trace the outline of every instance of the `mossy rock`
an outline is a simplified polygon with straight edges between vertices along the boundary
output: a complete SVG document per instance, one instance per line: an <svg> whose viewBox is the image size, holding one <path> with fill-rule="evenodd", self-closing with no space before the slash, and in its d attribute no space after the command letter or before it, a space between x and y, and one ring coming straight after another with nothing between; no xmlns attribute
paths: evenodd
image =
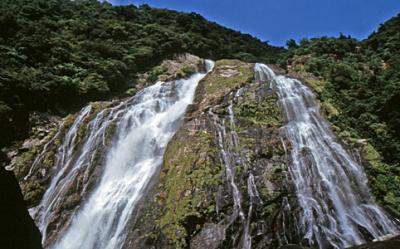
<svg viewBox="0 0 400 249"><path fill-rule="evenodd" d="M219 96L223 96L232 91L239 88L241 86L252 81L254 77L253 69L253 65L248 63L244 63L240 61L236 60L221 60L216 62L214 70L209 74L208 74L204 80L203 86L205 97Z"/></svg>
<svg viewBox="0 0 400 249"><path fill-rule="evenodd" d="M241 102L234 106L234 110L237 117L241 120L245 122L249 122L255 124L277 126L281 126L283 122L280 111L277 105L277 98L276 94L270 94L272 95L266 96L261 99L250 100Z"/></svg>
<svg viewBox="0 0 400 249"><path fill-rule="evenodd" d="M197 72L197 70L194 66L190 65L186 65L184 66L180 69L178 70L176 74L176 78L187 78L191 76L192 75Z"/></svg>
<svg viewBox="0 0 400 249"><path fill-rule="evenodd" d="M212 190L221 183L221 165L213 161L216 152L212 145L213 136L205 130L199 130L194 133L189 135L178 134L169 144L165 152L163 168L160 181L162 185L160 192L159 200L163 205L163 215L156 221L163 233L177 248L185 248L187 245L185 240L191 229L196 229L196 224L190 224L187 220L202 220L211 212L216 212L213 205L214 197Z"/></svg>

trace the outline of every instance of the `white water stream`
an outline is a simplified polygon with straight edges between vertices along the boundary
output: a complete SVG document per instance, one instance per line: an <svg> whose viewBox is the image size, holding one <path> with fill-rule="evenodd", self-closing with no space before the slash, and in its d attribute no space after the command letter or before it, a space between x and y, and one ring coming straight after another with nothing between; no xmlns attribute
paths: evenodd
<svg viewBox="0 0 400 249"><path fill-rule="evenodd" d="M376 239L384 235L400 233L398 228L381 208L375 204L367 184L367 179L362 166L352 158L332 132L328 124L320 114L318 104L314 95L310 89L297 80L281 76L277 76L265 65L256 63L255 72L259 79L270 80L279 95L279 104L288 123L285 126L285 131L292 145L291 153L293 162L290 168L290 172L296 188L299 205L302 209L301 225L303 226L305 237L311 245L321 248L341 248L362 243L367 240Z"/></svg>
<svg viewBox="0 0 400 249"><path fill-rule="evenodd" d="M89 114L91 110L90 106L83 108L64 138L57 155L56 172L43 198L42 202L36 209L36 220L46 240L47 227L55 215L54 210L62 201L78 174L89 171L97 148L104 143L105 130L112 124L116 125L116 133L111 148L107 149L100 179L93 191L73 216L70 224L65 231L59 233L56 242L50 248L57 249L116 249L121 248L125 240L127 225L137 202L142 196L144 190L162 162L165 147L179 127L188 105L192 103L197 85L206 74L198 72L188 79L165 83L160 82L144 89L134 97L125 101L114 107L108 108L98 113L96 117L88 123L86 135L81 148L75 148L74 141L77 136L77 128L80 124ZM211 70L214 64L210 61L206 61L207 71ZM76 149L79 149L78 156L73 156Z"/></svg>

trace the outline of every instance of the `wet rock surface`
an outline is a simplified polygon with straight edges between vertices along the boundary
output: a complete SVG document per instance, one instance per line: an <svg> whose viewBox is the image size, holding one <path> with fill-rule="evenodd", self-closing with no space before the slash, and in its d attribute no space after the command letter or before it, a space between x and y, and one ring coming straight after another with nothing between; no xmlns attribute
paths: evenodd
<svg viewBox="0 0 400 249"><path fill-rule="evenodd" d="M397 236L390 239L384 241L380 241L372 242L366 244L348 248L351 249L396 249L400 248L400 236Z"/></svg>
<svg viewBox="0 0 400 249"><path fill-rule="evenodd" d="M202 249L200 248L216 249L222 244L226 237L225 230L222 225L214 224L205 224L202 230L191 240L190 247L192 249Z"/></svg>
<svg viewBox="0 0 400 249"><path fill-rule="evenodd" d="M194 104L189 108L182 126L169 144L166 152L158 186L154 187L144 202L127 242L124 248L250 248L277 248L290 242L300 243L300 235L296 225L296 215L299 211L287 171L291 156L287 152L291 148L280 129L282 122L274 93L266 82L254 82L253 65L234 61L225 60L217 62L214 71L203 80L198 87ZM234 124L231 123L230 111L234 113ZM232 135L237 144L233 144Z"/></svg>

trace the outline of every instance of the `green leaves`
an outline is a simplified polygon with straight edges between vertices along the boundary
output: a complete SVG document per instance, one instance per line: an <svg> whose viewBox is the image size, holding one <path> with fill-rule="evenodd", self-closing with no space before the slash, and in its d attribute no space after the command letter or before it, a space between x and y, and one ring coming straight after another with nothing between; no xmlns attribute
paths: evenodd
<svg viewBox="0 0 400 249"><path fill-rule="evenodd" d="M90 73L89 75L85 77L82 81L79 82L78 89L79 93L83 95L92 92L96 91L94 92L104 93L108 91L109 91L108 85L107 84L104 80L102 76L96 73Z"/></svg>
<svg viewBox="0 0 400 249"><path fill-rule="evenodd" d="M148 6L113 6L108 3L95 0L77 0L73 1L55 0L3 0L0 4L0 75L0 101L13 110L17 109L27 115L32 110L50 111L55 112L60 110L64 112L79 107L88 101L102 99L115 95L123 94L127 89L134 87L135 76L150 69L176 54L188 52L206 58L216 59L223 58L236 58L249 61L272 62L283 49L272 47L254 38L209 22L199 15L182 13L163 9L153 9ZM4 133L11 134L16 133L1 128L0 138ZM192 71L188 69L180 73L183 77ZM9 141L1 140L0 146ZM24 129L28 129L28 123L24 123Z"/></svg>

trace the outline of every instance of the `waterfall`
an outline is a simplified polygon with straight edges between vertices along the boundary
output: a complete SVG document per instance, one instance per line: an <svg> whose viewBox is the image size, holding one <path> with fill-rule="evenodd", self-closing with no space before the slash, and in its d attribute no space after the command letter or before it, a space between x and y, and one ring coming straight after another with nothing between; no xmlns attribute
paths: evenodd
<svg viewBox="0 0 400 249"><path fill-rule="evenodd" d="M342 248L363 243L367 240L376 239L384 235L400 233L397 226L374 201L367 184L367 179L362 166L353 159L333 133L328 124L320 114L318 104L312 91L298 80L276 75L266 65L256 64L255 72L259 80L270 81L279 95L279 103L287 123L284 128L288 138L292 145L291 155L293 162L290 168L290 173L296 188L298 201L302 210L301 225L306 238L310 245L320 248Z"/></svg>
<svg viewBox="0 0 400 249"><path fill-rule="evenodd" d="M95 167L101 167L100 173L94 187L74 213L66 228L58 233L55 243L50 243L54 249L116 249L121 248L124 242L127 225L137 202L142 196L149 182L161 164L165 147L179 127L188 105L192 103L197 85L206 73L196 73L188 79L179 80L172 82L159 82L144 89L135 96L98 112L92 120L87 121L92 112L91 105L84 107L66 133L62 143L58 150L54 167L55 172L40 204L34 211L35 219L39 226L45 241L51 221L58 215L57 210L79 177L84 177L85 186L81 187L81 196L88 191L90 183L87 179ZM86 134L82 140L81 145L77 146L75 141L82 125L86 126ZM107 133L113 126L115 130L111 145L104 150ZM207 72L212 70L214 62L206 60ZM105 159L100 165L95 163L101 155Z"/></svg>
<svg viewBox="0 0 400 249"><path fill-rule="evenodd" d="M248 180L248 192L250 200L249 210L247 217L242 207L242 195L239 187L236 181L235 171L235 167L239 164L247 170L247 164L246 166L247 159L241 154L240 149L239 137L236 131L236 122L233 109L233 101L231 100L226 110L228 114L224 119L220 118L210 109L209 114L214 123L217 133L219 152L222 165L224 164L226 180L229 185L229 187L234 203L232 212L225 225L225 229L234 223L237 218L239 218L242 225L242 233L239 248L246 249L251 249L251 238L249 230L253 204L255 198L258 197L258 192L255 186L253 175L250 173ZM235 94L234 98L238 97L243 89L241 87ZM229 129L226 129L226 122L227 120Z"/></svg>

